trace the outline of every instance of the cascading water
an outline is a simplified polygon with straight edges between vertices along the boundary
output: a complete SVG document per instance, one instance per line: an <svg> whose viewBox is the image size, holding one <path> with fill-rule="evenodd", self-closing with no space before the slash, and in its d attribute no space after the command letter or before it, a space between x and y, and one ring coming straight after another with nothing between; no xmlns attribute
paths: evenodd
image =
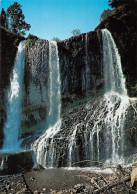
<svg viewBox="0 0 137 194"><path fill-rule="evenodd" d="M122 158L123 152L123 147L124 137L123 133L125 121L126 116L129 105L129 100L127 95L127 91L125 85L125 81L122 70L120 56L118 50L111 34L107 29L102 30L103 50L103 57L104 75L105 83L104 90L105 88L105 93L102 99L100 99L100 102L96 103L95 102L96 106L93 105L93 110L88 110L91 107L86 106L88 113L85 118L81 123L86 126L84 133L84 141L85 159L90 160L105 160L109 163L114 164ZM76 143L76 131L78 127L77 124L75 130L74 128L74 133L72 133L69 143L69 156L70 163L77 161L76 157L72 153L76 152L78 146Z"/></svg>
<svg viewBox="0 0 137 194"><path fill-rule="evenodd" d="M85 41L85 46L86 60L86 95L88 95L87 90L89 89L90 85L90 70L88 60L88 35L86 32Z"/></svg>
<svg viewBox="0 0 137 194"><path fill-rule="evenodd" d="M49 113L47 117L48 126L49 126L48 130L46 130L45 134L39 138L32 144L32 148L36 154L36 156L37 162L41 164L46 167L51 167L55 164L53 164L54 154L54 148L53 139L56 134L60 131L61 121L60 117L61 109L61 90L60 71L59 60L58 53L58 49L57 44L55 41L51 41L50 43L49 41L49 97L50 101L49 109Z"/></svg>
<svg viewBox="0 0 137 194"><path fill-rule="evenodd" d="M110 92L110 91L118 93L123 96L127 97L127 91L125 85L125 80L123 74L121 65L121 61L119 53L113 38L111 34L107 29L103 29L102 31L103 43L103 60L104 72L105 84L105 88L106 92Z"/></svg>
<svg viewBox="0 0 137 194"><path fill-rule="evenodd" d="M82 106L81 110L79 107L73 109L66 113L66 118L61 125L60 114L61 105L60 100L60 72L58 54L57 45L54 41L49 43L49 87L50 85L49 95L50 103L49 114L47 118L49 127L45 134L39 138L32 144L32 148L35 152L37 157L37 162L46 167L63 166L72 166L72 164L77 163L78 164L80 160L95 161L102 161L113 165L123 158L124 152L124 138L125 140L124 132L128 111L130 104L125 85L125 81L122 70L120 56L112 35L107 29L102 30L103 52L103 56L104 78L105 82L104 86L105 94ZM91 165L91 163L87 163L87 165ZM57 100L55 102L55 95Z"/></svg>
<svg viewBox="0 0 137 194"><path fill-rule="evenodd" d="M49 126L51 126L55 125L57 121L58 121L60 117L61 105L61 89L60 72L59 61L58 52L57 43L55 41L51 41L50 43L49 41L49 98L50 102L49 113L47 120L49 124Z"/></svg>
<svg viewBox="0 0 137 194"><path fill-rule="evenodd" d="M21 41L23 42L20 42L15 60L13 69L10 80L10 88L8 92L7 114L7 118L6 122L4 126L4 136L5 136L3 145L2 152L10 152L15 151L19 149L18 136L18 132L20 127L21 121L21 110L22 112L21 106L23 94L22 90L23 86L24 67L25 63L25 41Z"/></svg>
<svg viewBox="0 0 137 194"><path fill-rule="evenodd" d="M90 130L90 146L91 152L90 150L91 155L90 159L95 159L100 160L102 157L102 153L104 153L106 161L113 164L122 158L123 152L123 144L124 138L123 133L126 111L129 106L129 102L125 85L125 80L123 74L121 65L121 61L119 53L113 38L110 32L106 29L102 30L103 50L103 59L104 75L105 83L104 87L105 91L105 94L102 100L99 104L95 109L88 122L94 121L92 130L87 123L87 131ZM106 145L104 146L104 150L102 150L101 145L101 140L103 136ZM102 129L106 129L105 136L103 133ZM95 137L96 139L96 146L95 143ZM111 150L109 150L110 148L111 146Z"/></svg>
<svg viewBox="0 0 137 194"><path fill-rule="evenodd" d="M86 32L85 39L85 68L82 72L82 90L85 90L86 92L86 96L88 96L88 90L90 86L90 70L88 60L88 35Z"/></svg>
<svg viewBox="0 0 137 194"><path fill-rule="evenodd" d="M102 29L103 47L103 64L104 68L105 88L106 93L105 95L106 103L108 112L107 113L105 119L105 124L106 124L111 127L112 139L112 163L116 163L118 158L119 159L122 157L123 153L123 142L124 140L123 135L123 131L126 113L126 111L129 105L129 101L126 88L125 85L125 80L123 75L120 56L117 48L113 38L110 32L106 29L104 29L103 31ZM119 104L118 102L119 99ZM119 105L118 107L116 106Z"/></svg>

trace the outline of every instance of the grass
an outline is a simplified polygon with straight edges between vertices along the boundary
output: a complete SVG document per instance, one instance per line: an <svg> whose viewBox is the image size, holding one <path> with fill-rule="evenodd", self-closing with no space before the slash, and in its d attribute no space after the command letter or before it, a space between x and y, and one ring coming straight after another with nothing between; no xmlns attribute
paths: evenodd
<svg viewBox="0 0 137 194"><path fill-rule="evenodd" d="M19 133L19 137L22 137L28 134L33 134L33 133L44 129L45 127L45 122L43 122L45 121L41 122L34 126L29 127L23 126L20 128Z"/></svg>
<svg viewBox="0 0 137 194"><path fill-rule="evenodd" d="M68 105L64 110L64 111L68 110L77 106L85 103L91 100L100 96L104 94L104 90L102 89L100 90L95 94L91 96L91 94L89 97L81 98L83 99L78 99L74 102Z"/></svg>

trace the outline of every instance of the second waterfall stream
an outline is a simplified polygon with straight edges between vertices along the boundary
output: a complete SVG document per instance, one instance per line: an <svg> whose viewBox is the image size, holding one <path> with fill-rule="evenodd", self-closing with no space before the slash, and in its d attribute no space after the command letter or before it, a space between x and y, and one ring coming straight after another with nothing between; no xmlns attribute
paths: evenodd
<svg viewBox="0 0 137 194"><path fill-rule="evenodd" d="M53 138L59 131L61 126L61 120L60 116L61 112L61 89L60 70L57 43L55 41L51 41L50 43L49 41L49 104L49 112L47 118L48 128L43 136L42 136L36 140L32 146L32 148L36 154L36 157L37 163L43 164L41 165L51 167L53 166L54 157L54 153Z"/></svg>

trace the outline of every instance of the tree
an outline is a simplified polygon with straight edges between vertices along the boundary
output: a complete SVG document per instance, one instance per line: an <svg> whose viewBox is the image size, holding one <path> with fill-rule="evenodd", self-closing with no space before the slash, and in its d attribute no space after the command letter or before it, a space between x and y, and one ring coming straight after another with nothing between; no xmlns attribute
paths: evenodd
<svg viewBox="0 0 137 194"><path fill-rule="evenodd" d="M109 6L111 6L113 8L118 7L118 6L123 4L126 3L133 5L133 4L137 5L137 1L135 0L109 0L108 3L109 1Z"/></svg>
<svg viewBox="0 0 137 194"><path fill-rule="evenodd" d="M101 15L100 20L103 21L108 18L108 17L112 15L112 10L108 9L106 11L105 9Z"/></svg>
<svg viewBox="0 0 137 194"><path fill-rule="evenodd" d="M21 35L25 35L25 31L28 31L29 30L31 26L25 22L25 17L23 13L21 8L22 6L16 2L14 2L14 4L8 7L7 12L7 16L9 17L9 21L10 29L13 33L17 33Z"/></svg>
<svg viewBox="0 0 137 194"><path fill-rule="evenodd" d="M57 42L61 40L57 37L53 37L52 40L52 41L56 41Z"/></svg>
<svg viewBox="0 0 137 194"><path fill-rule="evenodd" d="M81 34L81 31L78 29L73 30L71 33L74 35L72 36L77 36Z"/></svg>
<svg viewBox="0 0 137 194"><path fill-rule="evenodd" d="M7 16L5 11L3 7L0 15L0 20L1 26L6 27L4 28L8 28Z"/></svg>

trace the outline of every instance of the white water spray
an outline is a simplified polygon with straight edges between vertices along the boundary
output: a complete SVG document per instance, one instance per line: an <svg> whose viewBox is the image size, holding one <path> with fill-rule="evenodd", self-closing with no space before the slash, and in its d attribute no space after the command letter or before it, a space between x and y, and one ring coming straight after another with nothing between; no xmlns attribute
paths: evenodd
<svg viewBox="0 0 137 194"><path fill-rule="evenodd" d="M25 66L25 41L21 41L23 42L20 42L15 60L13 70L10 79L10 88L8 92L7 114L7 118L6 122L4 126L4 136L5 136L4 140L4 144L2 150L2 152L10 152L15 151L19 149L18 136L18 132L20 127L21 119L21 110L22 112L21 106L23 94L22 90L23 86L24 64Z"/></svg>
<svg viewBox="0 0 137 194"><path fill-rule="evenodd" d="M49 126L51 126L55 125L58 120L60 119L61 105L61 89L60 72L59 61L58 52L57 43L55 41L51 41L50 43L49 41L49 97L50 103L49 110L49 114L47 119Z"/></svg>
<svg viewBox="0 0 137 194"><path fill-rule="evenodd" d="M123 74L121 65L121 61L119 53L113 38L110 32L106 29L102 30L103 50L103 59L104 75L105 83L104 87L105 91L105 95L100 100L96 106L93 105L93 111L89 111L88 115L91 114L91 115L87 121L88 116L85 117L86 122L85 141L88 146L88 150L85 144L86 157L91 160L101 160L102 158L106 158L107 162L112 164L116 164L116 162L122 158L124 149L124 127L127 110L130 104L125 85L125 80ZM87 141L89 135L89 143ZM91 129L91 122L93 127Z"/></svg>
<svg viewBox="0 0 137 194"><path fill-rule="evenodd" d="M113 38L111 34L107 29L103 29L102 31L103 47L103 60L104 72L105 84L105 88L106 92L110 92L110 91L118 93L123 96L127 97L127 91L125 85L125 81L124 76L122 70L121 63L121 59L117 48Z"/></svg>
<svg viewBox="0 0 137 194"><path fill-rule="evenodd" d="M96 126L97 130L97 134L98 160L99 158L99 133L101 128L99 127L98 122L99 124L102 119L104 119L104 123L107 128L111 130L112 140L112 151L111 162L116 164L117 160L118 160L122 158L123 152L123 142L124 140L123 135L124 125L125 121L126 111L129 106L129 101L125 84L125 81L124 76L122 70L121 61L119 53L113 38L111 34L107 29L103 29L102 31L103 49L103 64L104 68L105 88L106 93L104 96L104 105L105 109L100 110L97 121L94 127ZM101 102L101 106L103 105Z"/></svg>
<svg viewBox="0 0 137 194"><path fill-rule="evenodd" d="M49 43L49 98L50 102L49 107L49 113L47 118L48 126L49 126L48 130L46 130L45 134L39 138L32 144L32 148L36 154L36 158L38 164L39 163L46 167L53 167L54 163L54 148L53 139L56 134L60 131L61 123L60 115L61 111L61 89L60 72L59 59L58 54L58 50L57 43L54 41L50 42Z"/></svg>

